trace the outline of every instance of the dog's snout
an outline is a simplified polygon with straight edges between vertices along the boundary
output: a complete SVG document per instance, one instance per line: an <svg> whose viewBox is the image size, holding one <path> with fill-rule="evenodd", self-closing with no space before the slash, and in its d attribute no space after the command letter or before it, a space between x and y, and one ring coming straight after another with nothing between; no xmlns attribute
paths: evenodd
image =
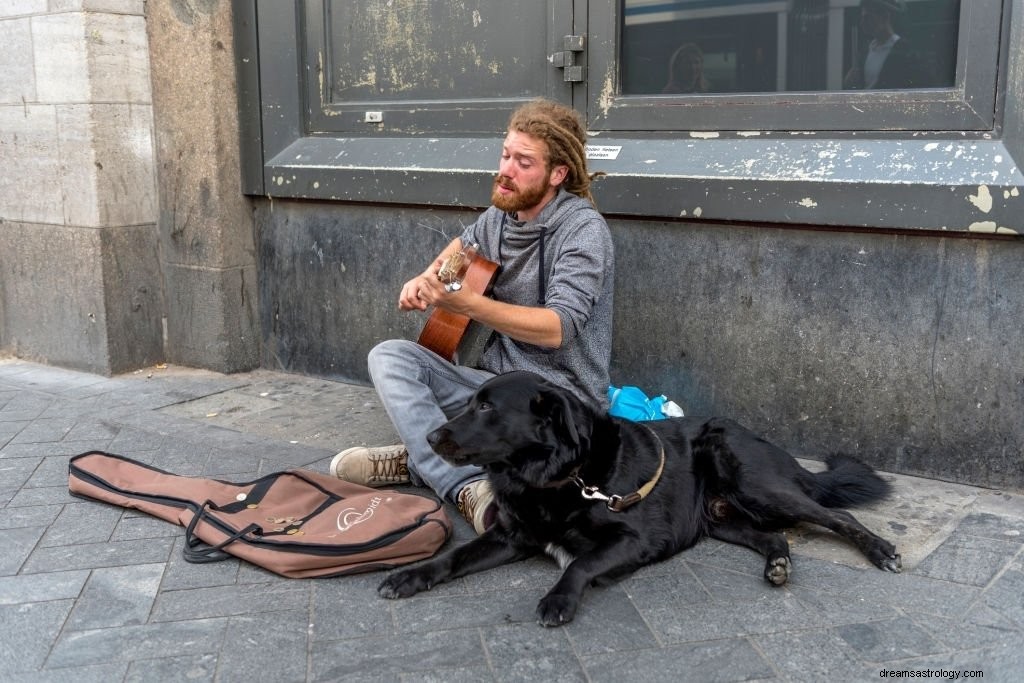
<svg viewBox="0 0 1024 683"><path fill-rule="evenodd" d="M452 434L451 430L444 426L434 430L427 435L427 440L433 450L441 454L445 454L446 450L450 450L452 444Z"/></svg>

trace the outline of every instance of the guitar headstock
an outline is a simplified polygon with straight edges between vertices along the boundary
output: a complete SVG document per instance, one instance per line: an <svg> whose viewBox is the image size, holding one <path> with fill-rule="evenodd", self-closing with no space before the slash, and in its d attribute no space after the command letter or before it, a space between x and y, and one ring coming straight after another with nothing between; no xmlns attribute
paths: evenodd
<svg viewBox="0 0 1024 683"><path fill-rule="evenodd" d="M438 279L443 283L447 292L459 291L462 287L462 282L470 265L476 257L478 245L472 245L450 255L446 259L442 264L437 274Z"/></svg>

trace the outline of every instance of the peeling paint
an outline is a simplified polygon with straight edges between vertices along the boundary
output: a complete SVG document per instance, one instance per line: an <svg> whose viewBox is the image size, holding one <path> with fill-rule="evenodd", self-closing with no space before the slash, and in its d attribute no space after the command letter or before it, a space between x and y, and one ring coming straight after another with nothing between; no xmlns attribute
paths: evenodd
<svg viewBox="0 0 1024 683"><path fill-rule="evenodd" d="M696 207L693 212L693 216L699 218L701 217L703 212L701 207Z"/></svg>
<svg viewBox="0 0 1024 683"><path fill-rule="evenodd" d="M607 117L612 104L615 93L615 73L613 67L609 66L604 78L598 105L602 112L602 116Z"/></svg>
<svg viewBox="0 0 1024 683"><path fill-rule="evenodd" d="M993 204L993 199L988 187L984 185L979 186L977 195L969 195L968 200L984 213L988 213L991 211Z"/></svg>
<svg viewBox="0 0 1024 683"><path fill-rule="evenodd" d="M995 221L979 221L971 224L968 228L969 232L992 234L1019 235L1016 230L1002 226L998 226Z"/></svg>
<svg viewBox="0 0 1024 683"><path fill-rule="evenodd" d="M691 138L702 139L716 139L720 137L720 133L716 132L692 131L688 134Z"/></svg>
<svg viewBox="0 0 1024 683"><path fill-rule="evenodd" d="M925 151L933 151L939 148L939 143L933 142L925 145L924 148Z"/></svg>
<svg viewBox="0 0 1024 683"><path fill-rule="evenodd" d="M797 204L803 207L808 208L816 208L819 204L811 198L807 197L800 200Z"/></svg>

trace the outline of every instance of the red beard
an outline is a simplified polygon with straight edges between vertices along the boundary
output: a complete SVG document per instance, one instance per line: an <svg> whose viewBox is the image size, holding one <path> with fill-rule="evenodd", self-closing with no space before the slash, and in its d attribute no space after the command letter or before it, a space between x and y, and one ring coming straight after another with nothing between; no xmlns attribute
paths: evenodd
<svg viewBox="0 0 1024 683"><path fill-rule="evenodd" d="M536 185L520 189L512 180L505 176L497 175L494 181L491 200L493 205L508 213L515 213L536 206L546 197L549 188L550 174L549 172L542 181ZM512 194L504 195L498 192L499 186L513 191Z"/></svg>

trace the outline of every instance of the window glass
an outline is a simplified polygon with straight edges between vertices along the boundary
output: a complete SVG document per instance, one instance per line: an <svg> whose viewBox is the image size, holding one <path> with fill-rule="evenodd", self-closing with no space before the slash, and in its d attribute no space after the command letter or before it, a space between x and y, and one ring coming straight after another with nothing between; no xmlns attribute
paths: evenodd
<svg viewBox="0 0 1024 683"><path fill-rule="evenodd" d="M532 30L509 31L522 22L551 22L540 6L524 8L518 3L492 3L481 0L366 0L359 2L333 0L326 5L327 54L317 56L325 64L326 91L331 103L365 101L401 103L418 100L459 100L467 98L513 98L545 94L543 78L538 85L538 76L553 70L548 62L548 33L544 24L531 23Z"/></svg>
<svg viewBox="0 0 1024 683"><path fill-rule="evenodd" d="M625 95L709 93L738 93L939 88L951 88L955 82L961 0L622 0L621 83Z"/></svg>

